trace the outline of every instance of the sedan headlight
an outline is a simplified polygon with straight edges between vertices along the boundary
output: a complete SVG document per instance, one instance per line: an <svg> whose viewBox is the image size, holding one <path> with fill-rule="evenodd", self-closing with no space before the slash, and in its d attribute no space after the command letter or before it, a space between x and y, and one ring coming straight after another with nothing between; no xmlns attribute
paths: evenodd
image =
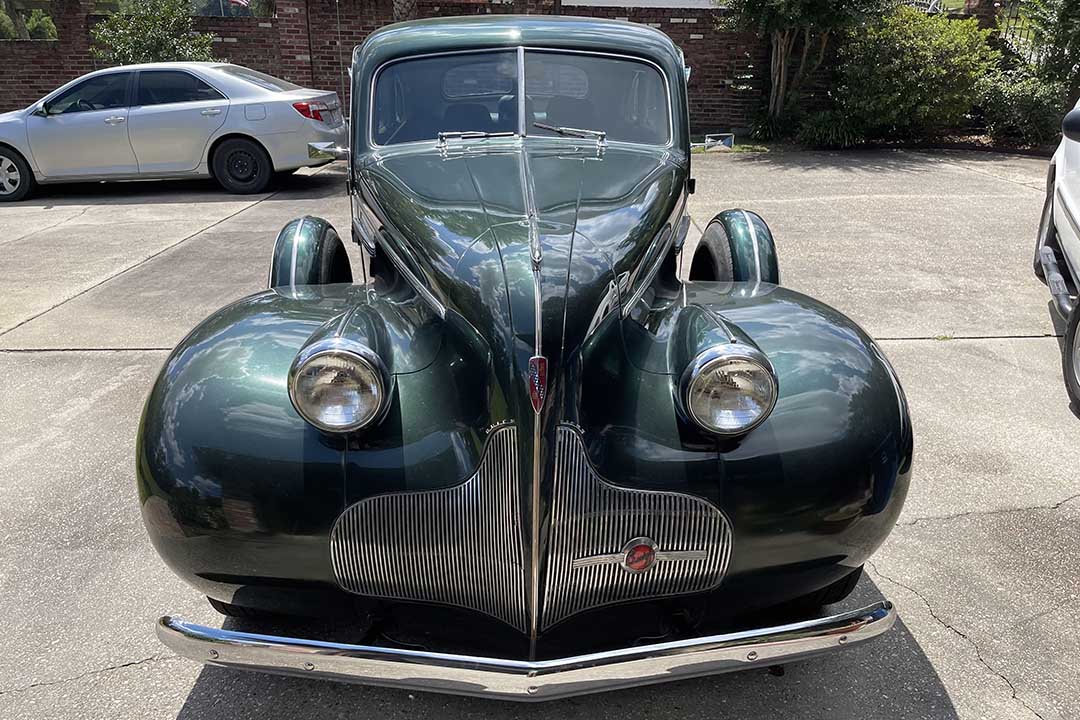
<svg viewBox="0 0 1080 720"><path fill-rule="evenodd" d="M687 414L697 424L709 432L728 436L746 433L765 420L775 405L778 393L777 381L771 364L762 352L749 346L734 343L711 347L697 356L684 373L681 389Z"/></svg>
<svg viewBox="0 0 1080 720"><path fill-rule="evenodd" d="M380 360L368 347L336 338L312 344L302 350L292 365L289 377L289 395L296 410L303 418L318 429L333 433L351 432L371 425L381 417L386 402L386 373Z"/></svg>

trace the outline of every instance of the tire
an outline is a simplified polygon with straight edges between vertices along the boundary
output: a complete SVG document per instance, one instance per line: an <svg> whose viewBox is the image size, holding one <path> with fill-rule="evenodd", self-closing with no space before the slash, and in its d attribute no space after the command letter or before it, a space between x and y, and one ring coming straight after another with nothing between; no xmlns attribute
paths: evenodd
<svg viewBox="0 0 1080 720"><path fill-rule="evenodd" d="M715 219L706 227L692 261L689 273L689 281L711 281L730 282L734 280L734 272L729 235L723 223Z"/></svg>
<svg viewBox="0 0 1080 720"><path fill-rule="evenodd" d="M1040 257L1041 249L1047 245L1057 251L1058 247L1057 231L1054 223L1053 210L1053 185L1051 181L1051 187L1047 194L1043 209L1038 233L1036 239L1033 262L1033 270L1037 278L1045 284L1046 280Z"/></svg>
<svg viewBox="0 0 1080 720"><path fill-rule="evenodd" d="M217 612L227 617L250 620L277 619L281 619L281 615L246 607L236 605L217 600L210 597L206 597L210 604Z"/></svg>
<svg viewBox="0 0 1080 720"><path fill-rule="evenodd" d="M1080 309L1074 309L1068 320L1063 357L1063 374L1066 386L1073 408L1080 409L1080 346L1080 332L1078 328L1080 324Z"/></svg>
<svg viewBox="0 0 1080 720"><path fill-rule="evenodd" d="M275 173L270 157L259 144L251 140L240 138L229 138L215 148L211 162L214 177L226 191L236 194L250 194L263 192L269 185Z"/></svg>
<svg viewBox="0 0 1080 720"><path fill-rule="evenodd" d="M9 148L0 146L0 202L15 202L25 199L33 189L34 179L28 164L19 153Z"/></svg>

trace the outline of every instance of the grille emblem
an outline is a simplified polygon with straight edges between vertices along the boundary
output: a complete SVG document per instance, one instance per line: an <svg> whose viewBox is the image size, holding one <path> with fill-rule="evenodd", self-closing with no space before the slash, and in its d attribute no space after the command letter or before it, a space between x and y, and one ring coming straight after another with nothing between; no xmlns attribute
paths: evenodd
<svg viewBox="0 0 1080 720"><path fill-rule="evenodd" d="M656 559L656 547L654 542L647 538L637 538L630 541L624 549L622 566L629 571L637 573L649 570L653 565Z"/></svg>
<svg viewBox="0 0 1080 720"><path fill-rule="evenodd" d="M630 573L643 573L655 567L657 562L689 562L707 560L710 553L706 550L661 551L653 540L647 537L636 537L626 543L618 553L588 556L574 559L571 564L574 569L585 568L598 565L618 565Z"/></svg>
<svg viewBox="0 0 1080 720"><path fill-rule="evenodd" d="M529 361L529 365L528 382L531 402L535 413L539 414L545 402L547 390L547 358L543 356L532 356Z"/></svg>

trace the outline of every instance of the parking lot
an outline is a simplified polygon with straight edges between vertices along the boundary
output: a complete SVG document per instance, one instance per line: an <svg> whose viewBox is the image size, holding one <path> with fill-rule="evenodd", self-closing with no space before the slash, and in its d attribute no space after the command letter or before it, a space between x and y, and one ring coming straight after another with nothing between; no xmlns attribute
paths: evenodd
<svg viewBox="0 0 1080 720"><path fill-rule="evenodd" d="M695 154L698 193L690 200L696 233L721 209L740 206L760 212L776 234L783 283L836 306L878 338L902 377L917 434L915 475L904 513L887 544L876 554L850 606L883 596L897 603L902 620L890 634L871 645L791 666L781 675L761 670L531 706L237 673L200 666L172 655L154 639L154 620L167 612L220 627L223 619L158 560L143 531L134 484L134 442L142 401L168 352L198 321L229 301L264 288L275 232L302 213L327 217L347 236L349 214L340 164L293 176L272 194L243 197L222 194L210 181L49 187L29 202L0 207L0 643L0 718L458 718L999 718L1080 718L1080 420L1069 407L1060 367L1061 327L1031 269L1033 239L1044 195L1046 160L1007 155L883 151L862 153Z"/></svg>

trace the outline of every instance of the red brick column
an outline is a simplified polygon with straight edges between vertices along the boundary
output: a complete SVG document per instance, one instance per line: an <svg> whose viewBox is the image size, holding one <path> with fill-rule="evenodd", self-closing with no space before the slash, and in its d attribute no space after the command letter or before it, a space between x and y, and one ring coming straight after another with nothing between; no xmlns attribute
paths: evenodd
<svg viewBox="0 0 1080 720"><path fill-rule="evenodd" d="M311 86L313 82L309 10L307 0L277 0L277 28L279 33L280 61L281 73L284 78L299 85Z"/></svg>

